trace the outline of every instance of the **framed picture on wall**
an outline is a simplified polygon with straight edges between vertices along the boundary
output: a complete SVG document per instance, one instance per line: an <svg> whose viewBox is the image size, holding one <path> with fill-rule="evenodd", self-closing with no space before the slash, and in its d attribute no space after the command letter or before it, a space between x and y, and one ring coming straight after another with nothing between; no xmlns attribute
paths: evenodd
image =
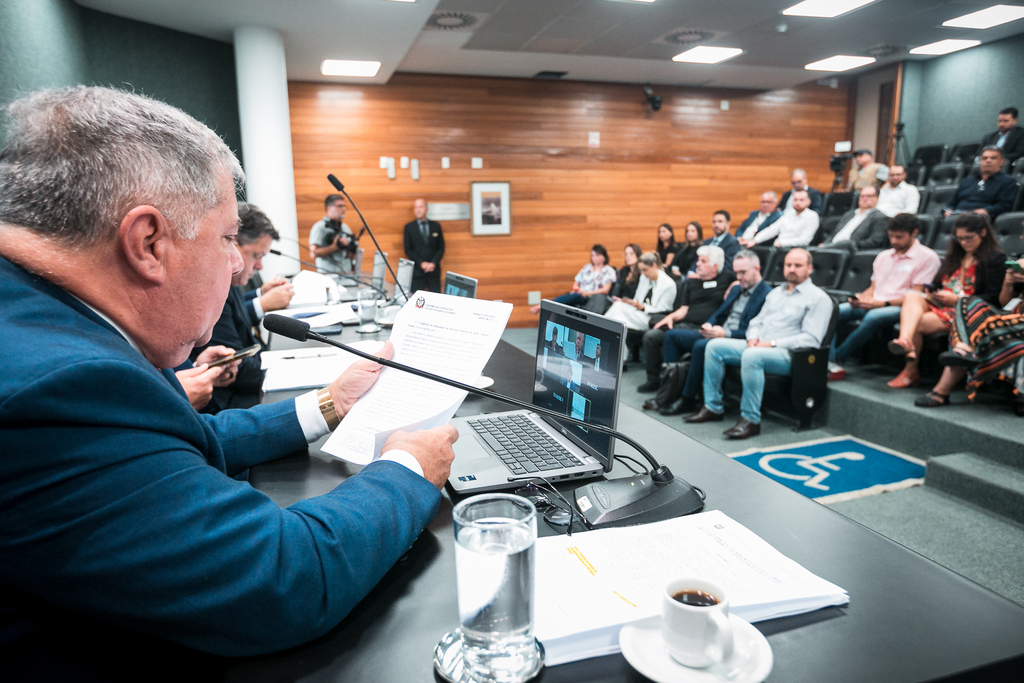
<svg viewBox="0 0 1024 683"><path fill-rule="evenodd" d="M507 235L511 233L510 207L510 182L473 182L471 185L472 235Z"/></svg>

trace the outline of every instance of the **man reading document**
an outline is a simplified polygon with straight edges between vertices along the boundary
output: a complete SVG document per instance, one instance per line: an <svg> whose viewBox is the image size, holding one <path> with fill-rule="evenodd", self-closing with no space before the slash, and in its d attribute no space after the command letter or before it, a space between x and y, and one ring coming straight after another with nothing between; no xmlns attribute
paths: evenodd
<svg viewBox="0 0 1024 683"><path fill-rule="evenodd" d="M208 339L223 308L232 276L243 267L235 239L239 222L235 191L244 180L238 160L211 130L175 108L143 97L105 88L78 87L32 94L10 104L6 143L0 158L0 333L4 345L0 371L0 639L7 674L11 657L35 649L57 658L75 643L39 635L68 622L86 623L79 635L89 638L99 622L168 639L197 650L235 657L282 650L319 637L340 622L409 547L437 510L458 434L451 426L390 436L383 455L332 491L282 509L263 493L232 477L254 465L300 450L334 429L378 376L379 365L360 360L327 387L287 401L209 416L196 413L171 370Z"/></svg>

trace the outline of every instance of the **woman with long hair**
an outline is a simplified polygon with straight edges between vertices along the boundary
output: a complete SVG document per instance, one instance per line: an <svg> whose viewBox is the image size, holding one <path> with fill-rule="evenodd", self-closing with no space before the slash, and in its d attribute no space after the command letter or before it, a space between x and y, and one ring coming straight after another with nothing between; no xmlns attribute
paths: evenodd
<svg viewBox="0 0 1024 683"><path fill-rule="evenodd" d="M609 265L609 259L607 251L603 245L597 243L591 247L590 260L577 274L571 291L552 300L569 306L578 307L584 306L590 297L599 294L608 294L616 280L617 273L613 267ZM531 313L537 314L540 309L539 305L531 306Z"/></svg>
<svg viewBox="0 0 1024 683"><path fill-rule="evenodd" d="M701 225L697 221L692 221L687 224L684 235L684 241L678 244L676 255L671 264L671 271L684 276L696 260L697 256L697 250L703 243L703 230Z"/></svg>
<svg viewBox="0 0 1024 683"><path fill-rule="evenodd" d="M1006 270L1005 257L995 240L987 215L974 213L966 213L958 215L954 223L954 233L930 291L923 294L911 289L905 297L901 308L899 337L889 342L889 348L892 353L906 356L905 368L888 384L892 389L916 386L920 378L917 355L923 346L923 335L949 331L959 298L977 296L989 303L995 303L998 299Z"/></svg>
<svg viewBox="0 0 1024 683"><path fill-rule="evenodd" d="M657 245L655 250L665 268L670 267L678 247L674 235L674 231L671 225L667 223L663 223L658 227L657 236Z"/></svg>
<svg viewBox="0 0 1024 683"><path fill-rule="evenodd" d="M612 296L623 298L631 298L635 296L641 273L637 263L643 251L638 244L630 243L625 246L623 251L624 265L618 272L617 280L611 291Z"/></svg>

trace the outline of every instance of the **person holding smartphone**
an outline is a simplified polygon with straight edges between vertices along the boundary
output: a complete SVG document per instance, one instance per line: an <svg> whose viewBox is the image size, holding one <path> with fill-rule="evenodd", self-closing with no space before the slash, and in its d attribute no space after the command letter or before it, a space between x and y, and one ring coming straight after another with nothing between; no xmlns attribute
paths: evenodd
<svg viewBox="0 0 1024 683"><path fill-rule="evenodd" d="M904 298L900 316L900 336L889 342L889 349L893 354L906 356L906 365L897 377L887 383L890 388L904 388L916 386L920 378L917 355L922 347L924 335L948 331L951 327L958 299L975 295L990 303L997 303L1006 270L1005 257L996 242L987 215L975 213L957 215L954 225L954 239L950 240L946 254L933 281L924 294L911 291Z"/></svg>

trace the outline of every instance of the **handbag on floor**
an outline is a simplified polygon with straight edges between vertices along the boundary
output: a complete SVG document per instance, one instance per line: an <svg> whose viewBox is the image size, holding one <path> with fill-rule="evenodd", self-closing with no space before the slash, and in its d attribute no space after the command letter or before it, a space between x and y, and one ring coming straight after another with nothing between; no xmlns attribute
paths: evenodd
<svg viewBox="0 0 1024 683"><path fill-rule="evenodd" d="M689 360L667 363L663 363L659 378L659 388L654 398L648 401L644 407L650 409L659 409L672 403L679 399L683 390L690 364Z"/></svg>

